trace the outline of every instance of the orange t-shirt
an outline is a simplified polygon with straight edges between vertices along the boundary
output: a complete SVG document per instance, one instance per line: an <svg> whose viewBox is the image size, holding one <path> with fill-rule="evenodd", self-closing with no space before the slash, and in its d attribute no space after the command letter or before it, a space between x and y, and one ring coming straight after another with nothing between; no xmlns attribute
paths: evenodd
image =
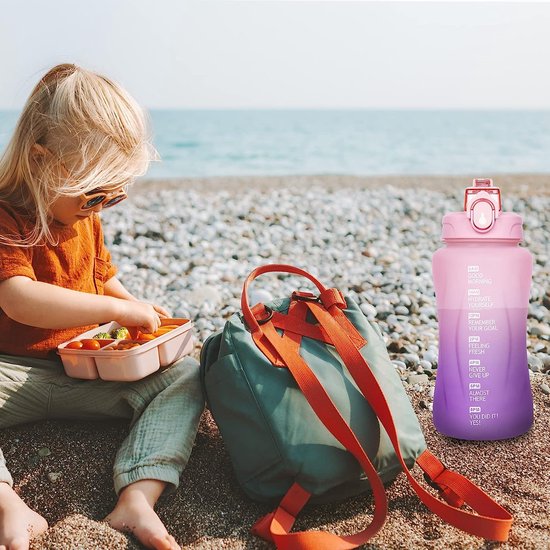
<svg viewBox="0 0 550 550"><path fill-rule="evenodd" d="M100 217L94 212L90 217L82 219L72 226L65 226L55 223L49 228L58 241L57 245L45 244L27 248L7 245L0 242L0 281L16 276L26 276L33 280L51 284L78 291L96 294L104 294L104 283L116 274L116 267L111 264L111 255L105 246ZM79 327L68 329L44 329L21 324L11 319L0 308L0 353L5 354L38 357L47 357L52 355L58 345L97 325ZM24 236L32 227L29 221L5 202L0 202L0 235L5 236L15 235Z"/></svg>

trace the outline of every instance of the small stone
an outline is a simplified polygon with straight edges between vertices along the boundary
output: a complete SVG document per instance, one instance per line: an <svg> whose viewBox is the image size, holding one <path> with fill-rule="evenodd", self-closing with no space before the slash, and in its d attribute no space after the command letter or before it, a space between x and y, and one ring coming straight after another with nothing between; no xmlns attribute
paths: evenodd
<svg viewBox="0 0 550 550"><path fill-rule="evenodd" d="M429 403L425 400L421 400L419 404L421 409L429 409Z"/></svg>
<svg viewBox="0 0 550 550"><path fill-rule="evenodd" d="M530 369L534 372L540 372L543 366L543 364L542 360L537 357L533 355L529 354L528 359L528 364Z"/></svg>
<svg viewBox="0 0 550 550"><path fill-rule="evenodd" d="M377 311L376 307L369 303L365 302L360 305L360 308L363 313L368 319L372 319L376 318L377 312Z"/></svg>
<svg viewBox="0 0 550 550"><path fill-rule="evenodd" d="M376 318L380 320L384 320L388 318L392 313L392 309L390 305L381 304L376 307L377 311Z"/></svg>
<svg viewBox="0 0 550 550"><path fill-rule="evenodd" d="M376 258L378 255L378 250L374 247L370 246L366 248L366 249L362 251L362 255L366 257L372 257Z"/></svg>
<svg viewBox="0 0 550 550"><path fill-rule="evenodd" d="M407 370L406 368L406 364L404 362L396 360L393 360L392 363L397 369L403 372Z"/></svg>
<svg viewBox="0 0 550 550"><path fill-rule="evenodd" d="M46 475L51 483L56 483L61 476L62 474L59 472L51 472Z"/></svg>
<svg viewBox="0 0 550 550"><path fill-rule="evenodd" d="M29 457L27 462L30 467L35 467L39 463L40 459L37 455L34 455Z"/></svg>
<svg viewBox="0 0 550 550"><path fill-rule="evenodd" d="M419 362L419 366L422 367L423 370L431 370L432 368L432 363L424 359Z"/></svg>
<svg viewBox="0 0 550 550"><path fill-rule="evenodd" d="M43 458L48 456L51 455L51 452L49 448L45 447L39 450L37 454L41 457Z"/></svg>
<svg viewBox="0 0 550 550"><path fill-rule="evenodd" d="M408 345L404 345L403 348L404 349L403 353L410 353L415 354L419 351L420 347L414 344L406 344Z"/></svg>
<svg viewBox="0 0 550 550"><path fill-rule="evenodd" d="M417 354L407 353L402 355L402 357L409 366L415 366L418 364L420 360Z"/></svg>
<svg viewBox="0 0 550 550"><path fill-rule="evenodd" d="M436 309L432 307L423 307L422 309L421 307L421 312L425 314L427 317L432 318L436 318Z"/></svg>
<svg viewBox="0 0 550 550"><path fill-rule="evenodd" d="M184 307L178 307L174 312L174 317L177 318L190 318L190 314L188 309Z"/></svg>
<svg viewBox="0 0 550 550"><path fill-rule="evenodd" d="M429 396L432 400L434 398L435 392L435 387L430 387L429 392Z"/></svg>
<svg viewBox="0 0 550 550"><path fill-rule="evenodd" d="M428 383L429 379L427 375L425 374L410 374L407 378L407 380L408 384L412 385L417 384L424 384Z"/></svg>
<svg viewBox="0 0 550 550"><path fill-rule="evenodd" d="M529 317L534 318L540 321L542 320L544 316L544 312L535 304L530 304L528 308L528 315Z"/></svg>
<svg viewBox="0 0 550 550"><path fill-rule="evenodd" d="M252 307L257 304L260 303L266 304L273 301L273 297L271 293L263 289L250 290L248 295L249 299L249 303L250 307Z"/></svg>
<svg viewBox="0 0 550 550"><path fill-rule="evenodd" d="M550 334L550 327L549 327L545 325L537 325L539 326L534 326L530 327L529 331L531 335L538 336L549 336Z"/></svg>
<svg viewBox="0 0 550 550"><path fill-rule="evenodd" d="M187 301L191 304L197 307L200 307L206 303L207 303L213 306L218 306L221 302L221 298L220 294L216 288L212 286L206 285L194 290L188 293L187 297Z"/></svg>
<svg viewBox="0 0 550 550"><path fill-rule="evenodd" d="M395 308L395 314L402 315L409 315L409 311L407 307L400 305Z"/></svg>
<svg viewBox="0 0 550 550"><path fill-rule="evenodd" d="M550 387L545 383L544 383L540 385L540 388L543 393L547 395L550 395Z"/></svg>
<svg viewBox="0 0 550 550"><path fill-rule="evenodd" d="M212 324L206 319L205 318L201 318L196 321L195 326L198 330L202 331L203 330L212 330L213 328Z"/></svg>
<svg viewBox="0 0 550 550"><path fill-rule="evenodd" d="M424 360L429 362L433 365L437 364L438 357L436 352L432 350L428 350L425 354L424 352L423 358Z"/></svg>

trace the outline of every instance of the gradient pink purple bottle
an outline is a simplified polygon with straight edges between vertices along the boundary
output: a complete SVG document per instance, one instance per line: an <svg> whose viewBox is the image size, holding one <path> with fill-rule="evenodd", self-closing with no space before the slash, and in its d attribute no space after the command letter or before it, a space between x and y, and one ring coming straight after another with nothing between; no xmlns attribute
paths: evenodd
<svg viewBox="0 0 550 550"><path fill-rule="evenodd" d="M446 214L443 219L442 236L445 246L434 253L433 272L439 324L439 358L433 408L434 427L444 435L471 440L491 440L515 437L529 430L533 420L533 403L527 362L526 327L532 268L532 259L528 249L518 246L522 238L522 218L514 213L502 212L500 190L488 179L477 179L465 192L464 211Z"/></svg>

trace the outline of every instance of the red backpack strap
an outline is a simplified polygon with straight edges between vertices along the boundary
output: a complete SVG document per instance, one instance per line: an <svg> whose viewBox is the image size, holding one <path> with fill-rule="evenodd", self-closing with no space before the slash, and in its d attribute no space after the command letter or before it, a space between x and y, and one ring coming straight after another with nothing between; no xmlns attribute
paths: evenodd
<svg viewBox="0 0 550 550"><path fill-rule="evenodd" d="M509 512L497 503L481 489L465 477L448 469L429 451L425 451L418 459L419 465L427 475L429 479L442 493L447 502L439 500L423 488L412 475L402 457L394 421L382 389L359 350L333 317L333 309L339 309L335 304L328 313L321 304L308 301L307 305L321 326L332 339L334 345L356 383L378 417L393 444L397 456L408 479L421 501L433 512L449 523L469 533L489 540L507 541L513 518ZM454 506L461 506L465 501L477 514L462 510Z"/></svg>

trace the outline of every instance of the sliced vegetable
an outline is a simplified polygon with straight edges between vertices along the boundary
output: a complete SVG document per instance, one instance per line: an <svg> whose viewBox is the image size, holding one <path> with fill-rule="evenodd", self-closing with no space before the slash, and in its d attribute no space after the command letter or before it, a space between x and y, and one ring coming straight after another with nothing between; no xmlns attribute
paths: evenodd
<svg viewBox="0 0 550 550"><path fill-rule="evenodd" d="M175 329L171 327L167 325L168 326L163 326L153 333L155 337L161 336Z"/></svg>
<svg viewBox="0 0 550 550"><path fill-rule="evenodd" d="M145 333L140 332L137 339L143 341L150 341L154 339L155 338L155 334Z"/></svg>

